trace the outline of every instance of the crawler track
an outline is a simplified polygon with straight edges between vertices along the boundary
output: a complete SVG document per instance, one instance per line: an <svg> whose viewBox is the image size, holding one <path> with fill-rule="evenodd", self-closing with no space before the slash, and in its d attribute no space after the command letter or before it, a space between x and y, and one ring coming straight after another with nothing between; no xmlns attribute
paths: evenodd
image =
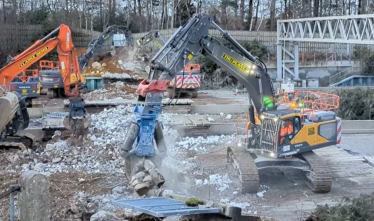
<svg viewBox="0 0 374 221"><path fill-rule="evenodd" d="M320 193L325 193L330 192L332 184L332 178L331 171L328 165L317 155L312 151L305 153L302 154L303 158L307 161L310 166L310 171L306 172L306 176L309 182L307 182L308 186L312 189L313 192Z"/></svg>
<svg viewBox="0 0 374 221"><path fill-rule="evenodd" d="M234 148L228 147L227 150L227 159L233 166L239 177L241 184L241 192L244 193L257 193L259 188L259 176L257 168L253 159L248 151L247 151L243 148L238 148L240 147Z"/></svg>
<svg viewBox="0 0 374 221"><path fill-rule="evenodd" d="M34 145L35 141L35 137L33 135L26 133L28 134L24 134L21 136L10 136L6 138L1 142L0 143L0 148L17 148L23 150L27 149L28 148L32 148Z"/></svg>

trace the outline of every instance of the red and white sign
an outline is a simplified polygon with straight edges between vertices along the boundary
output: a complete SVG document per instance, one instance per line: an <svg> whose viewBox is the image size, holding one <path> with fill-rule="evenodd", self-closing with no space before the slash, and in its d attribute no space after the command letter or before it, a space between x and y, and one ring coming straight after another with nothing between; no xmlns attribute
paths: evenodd
<svg viewBox="0 0 374 221"><path fill-rule="evenodd" d="M342 122L341 118L337 118L337 144L340 144L341 143L342 129Z"/></svg>
<svg viewBox="0 0 374 221"><path fill-rule="evenodd" d="M176 88L192 89L196 89L200 87L201 79L201 75L190 75L186 74L188 75L177 75L177 77L174 79L173 79L172 83L175 84L175 80L176 78Z"/></svg>

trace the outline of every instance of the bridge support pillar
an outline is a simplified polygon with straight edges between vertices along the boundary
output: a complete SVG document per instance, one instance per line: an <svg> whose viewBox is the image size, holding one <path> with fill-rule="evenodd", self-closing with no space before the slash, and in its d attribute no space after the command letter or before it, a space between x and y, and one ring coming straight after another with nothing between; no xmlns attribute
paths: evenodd
<svg viewBox="0 0 374 221"><path fill-rule="evenodd" d="M283 64L282 53L282 45L279 41L277 44L277 75L276 80L278 81L282 81L283 79L283 73L282 75L283 70L283 66L282 62Z"/></svg>
<svg viewBox="0 0 374 221"><path fill-rule="evenodd" d="M299 75L299 44L298 42L294 42L294 80L300 80Z"/></svg>

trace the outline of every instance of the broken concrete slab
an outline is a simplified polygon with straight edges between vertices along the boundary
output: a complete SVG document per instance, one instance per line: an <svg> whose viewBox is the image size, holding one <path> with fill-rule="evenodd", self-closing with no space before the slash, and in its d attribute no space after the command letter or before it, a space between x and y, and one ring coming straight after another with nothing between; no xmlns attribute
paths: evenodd
<svg viewBox="0 0 374 221"><path fill-rule="evenodd" d="M111 213L107 211L101 211L103 210L99 211L93 215L91 216L90 221L118 221L123 220L119 218L112 213Z"/></svg>
<svg viewBox="0 0 374 221"><path fill-rule="evenodd" d="M192 116L187 116L187 117L193 124L195 126L207 125L211 125L213 123L209 121L208 121L207 117L203 115L190 115Z"/></svg>
<svg viewBox="0 0 374 221"><path fill-rule="evenodd" d="M64 107L62 106L60 107L52 107L34 108L27 108L27 110L29 114L30 118L36 118L41 117L49 113L55 112L59 112L63 111Z"/></svg>
<svg viewBox="0 0 374 221"><path fill-rule="evenodd" d="M124 105L136 105L138 102L136 100L116 99L111 99L113 100L109 100L101 101L102 100L94 101L85 101L85 107L99 107ZM193 100L189 99L175 99L171 100L168 98L162 100L162 104L165 105L190 105L194 103ZM64 103L65 106L69 106L70 103L69 100L65 100Z"/></svg>
<svg viewBox="0 0 374 221"><path fill-rule="evenodd" d="M18 204L20 216L20 221L49 221L51 217L50 201L49 184L48 178L44 175L33 171L27 171L20 176L19 183L21 186L21 191L19 194Z"/></svg>
<svg viewBox="0 0 374 221"><path fill-rule="evenodd" d="M173 119L172 124L179 125L191 125L195 124L191 121L191 119L183 115L173 115L172 117Z"/></svg>
<svg viewBox="0 0 374 221"><path fill-rule="evenodd" d="M219 114L222 112L228 114L226 113L236 114L240 113L244 113L248 112L249 108L249 105L239 105L232 104L228 105L192 105L191 108L190 113L192 114L196 113L203 114Z"/></svg>

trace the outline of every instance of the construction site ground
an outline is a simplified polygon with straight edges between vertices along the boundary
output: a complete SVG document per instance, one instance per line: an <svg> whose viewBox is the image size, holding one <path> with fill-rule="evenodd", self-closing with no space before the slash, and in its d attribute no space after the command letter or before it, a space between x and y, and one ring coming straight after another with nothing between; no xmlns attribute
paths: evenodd
<svg viewBox="0 0 374 221"><path fill-rule="evenodd" d="M233 134L237 120L244 121L245 115L236 110L248 104L248 95L238 94L233 90L204 90L199 92L198 98L179 98L184 105L165 105L164 112L158 117L164 124L164 135L167 141L168 153L160 169L166 180L163 195L178 194L199 198L203 200L242 207L243 211L278 220L302 220L318 205L328 204L333 205L338 203L345 197L353 197L374 192L374 149L371 148L374 141L372 134L343 134L341 145L324 148L314 151L330 165L333 173L333 181L332 192L325 194L315 194L306 186L303 172L289 169L266 169L260 171L260 191L256 194L240 194L239 180L232 167L226 160L226 147L237 147L236 138ZM82 217L100 211L108 211L121 218L137 215L133 211L113 206L112 200L138 198L137 194L129 187L124 171L124 160L121 154L121 149L128 126L134 119L135 85L122 79L118 82L108 83L102 88L84 95L87 101L109 102L110 106L90 107L88 110L91 115L91 124L83 141L70 137L65 131L55 132L52 140L39 142L35 149L19 150L0 149L0 193L6 191L10 185L16 183L18 178L23 171L34 170L49 176L52 201L53 220L82 220ZM43 95L41 112L44 116L52 110L66 111L64 98L50 99ZM0 220L9 220L9 198L1 198L0 203ZM38 117L31 120L30 130L41 131L46 118ZM205 126L213 124L232 132L222 135L218 130L212 130L207 135ZM121 69L123 62L115 62L115 67ZM191 132L195 131L202 136L190 136ZM206 113L210 109L215 113Z"/></svg>
<svg viewBox="0 0 374 221"><path fill-rule="evenodd" d="M239 188L239 181L231 165L226 162L226 146L236 146L235 137L231 135L219 135L203 137L184 137L168 126L176 126L179 122L194 119L199 122L214 123L221 122L234 124L239 115L233 113L229 120L228 113L207 115L203 114L186 114L181 110L186 109L189 105L176 105L166 108L161 118L166 127L165 134L167 138L170 158L166 159L162 170L167 181L165 185L166 193L173 193L197 197L204 200L239 206L248 212L281 220L299 220L306 216L318 205L327 204L331 205L339 203L343 197L351 197L358 196L363 193L370 193L374 191L374 157L374 151L368 147L374 142L374 137L370 135L358 134L344 134L342 144L317 150L316 153L328 162L332 169L334 177L332 191L326 194L315 194L307 187L302 171L293 170L267 169L260 172L261 187L257 194L241 194ZM132 116L132 106L119 106L100 111L95 115L101 115L100 120L94 121L87 138L80 144L70 138L56 138L46 143L41 143L36 150L0 150L1 181L0 192L5 191L9 184L14 183L22 171L33 169L49 175L51 183L50 189L53 196L54 220L68 219L77 220L82 216L82 212L94 212L98 210L109 210L120 216L124 216L124 210L113 207L109 201L124 198L137 198L136 194L128 187L122 166L123 160L120 155L118 145L126 131L126 124ZM246 95L234 95L234 91L208 91L201 93L199 98L194 100L195 104L201 105L242 104L247 100ZM9 215L8 204L8 198L0 200L1 207L0 214L1 220L7 220ZM46 105L63 105L62 99L55 99L49 101ZM111 124L101 121L114 116L118 116L123 115ZM108 135L120 127L117 135ZM130 211L125 211L128 216Z"/></svg>

